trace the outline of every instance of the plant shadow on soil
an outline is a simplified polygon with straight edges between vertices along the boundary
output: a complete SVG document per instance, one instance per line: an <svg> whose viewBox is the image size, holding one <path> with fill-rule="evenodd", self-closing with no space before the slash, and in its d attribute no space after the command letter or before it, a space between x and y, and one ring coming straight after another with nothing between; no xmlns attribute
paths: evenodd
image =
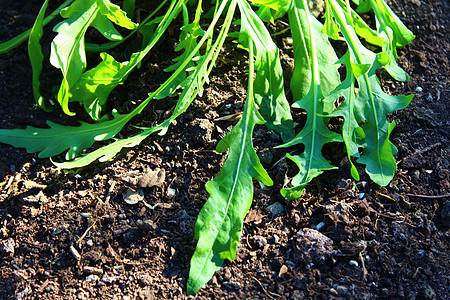
<svg viewBox="0 0 450 300"><path fill-rule="evenodd" d="M374 185L364 175L360 183L352 181L341 149L338 156L333 148L343 148L340 144L328 147L325 154L340 168L324 174L309 184L303 198L287 202L278 192L295 170L291 164L282 159L283 153L272 148L281 142L278 136L260 126L255 129L254 142L263 163L275 183L271 188L255 185L254 203L245 221L243 234L236 261L227 263L196 296L200 299L306 299L352 298L357 299L444 299L449 297L449 266L450 212L449 195L449 88L448 84L449 10L447 1L411 0L395 0L387 2L417 37L412 44L399 50L399 63L412 77L407 83L399 83L383 75L381 81L386 92L396 94L417 94L409 107L392 115L398 124L392 135L393 142L400 149L397 156L398 170L393 181L385 188ZM95 164L78 173L61 173L46 160L0 143L0 179L5 182L18 174L22 177L0 193L0 299L147 299L184 298L190 258L194 250L193 229L197 215L208 196L203 186L218 173L225 157L214 152L216 143L235 123L213 120L217 117L242 111L247 77L244 72L246 62L239 59L240 53L227 47L220 67L216 69L204 94L181 116L164 137L153 137L108 163ZM0 57L0 128L16 128L28 125L43 126L46 119L67 124L74 122L57 113L49 114L34 109L30 80L23 75L31 73L24 45ZM153 88L169 60L165 51L157 51L125 84L113 93L111 106L128 111ZM28 28L39 8L40 1L6 1L0 4L0 31L3 42ZM166 170L163 185L142 188L145 200L133 205L124 202L123 195L127 190L139 188L122 178L131 172L145 173L146 168ZM163 120L176 100L156 102L131 123L143 126ZM292 61L288 54L293 51L280 40L284 68L288 70ZM58 75L49 68L44 70L43 81L51 83ZM159 49L172 48L176 40L175 35L163 41ZM129 126L122 134L126 135L136 130Z"/></svg>

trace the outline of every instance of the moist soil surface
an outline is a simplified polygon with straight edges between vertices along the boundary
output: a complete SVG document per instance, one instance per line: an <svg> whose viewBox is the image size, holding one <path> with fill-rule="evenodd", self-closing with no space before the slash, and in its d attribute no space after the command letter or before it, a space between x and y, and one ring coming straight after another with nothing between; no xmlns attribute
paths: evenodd
<svg viewBox="0 0 450 300"><path fill-rule="evenodd" d="M416 94L409 107L390 116L398 123L390 138L398 148L396 176L387 187L380 187L363 175L359 183L352 180L342 143L325 147L324 154L338 169L324 173L308 185L303 196L293 201L284 200L279 191L295 173L295 166L283 159L284 152L272 148L281 143L279 136L261 126L255 129L254 143L263 164L274 181L274 187L263 187L256 183L253 204L246 219L236 260L225 265L195 297L185 295L190 258L195 248L193 229L197 215L208 197L204 184L218 174L226 155L215 153L215 145L237 121L216 121L220 117L241 112L246 91L245 53L230 47L225 49L205 91L177 121L163 137L153 136L107 163L97 163L74 172L64 172L54 167L50 161L0 143L0 263L0 299L220 299L449 299L450 192L449 171L449 15L448 0L391 0L388 4L417 37L411 44L399 50L399 63L412 77L407 83L397 82L385 74L379 74L384 90L392 94ZM43 127L46 120L75 125L75 121L64 116L56 107L52 114L35 109L31 85L31 73L25 44L0 57L0 129L23 128L29 125ZM176 32L167 36L140 69L112 94L111 107L125 113L134 107L167 76L162 70L170 64L177 38ZM42 1L18 1L2 0L0 4L0 41L6 41L30 27ZM132 124L149 127L165 119L176 102L176 97L152 103ZM60 77L58 71L46 66L41 78L43 95L51 96ZM282 52L283 67L287 76L292 72L292 47L279 35L276 41ZM49 55L48 45L52 38L51 22L43 38L45 56ZM132 44L115 53L117 59L125 60ZM125 195L141 192L145 200L135 203ZM130 125L122 131L120 137L128 136L138 131ZM298 123L304 122L305 114L294 112ZM271 27L272 33L284 28L282 22ZM55 9L58 3L50 1L50 9ZM79 119L89 120L79 110ZM90 55L95 62L99 55ZM63 161L63 155L53 160Z"/></svg>

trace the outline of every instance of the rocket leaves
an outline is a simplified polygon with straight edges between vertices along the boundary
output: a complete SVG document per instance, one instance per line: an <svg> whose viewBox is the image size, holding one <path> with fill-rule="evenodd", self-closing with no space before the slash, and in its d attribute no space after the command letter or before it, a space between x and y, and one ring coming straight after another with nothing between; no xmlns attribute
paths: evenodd
<svg viewBox="0 0 450 300"><path fill-rule="evenodd" d="M406 81L409 77L397 63L397 48L408 44L415 38L383 0L352 1L358 6L355 11L348 0L326 0L325 23L321 23L309 11L307 0L218 0L206 3L201 0L164 0L138 24L133 22L135 10L142 4L133 0L123 1L123 8L107 0L69 0L45 18L49 0L45 0L32 29L9 41L0 44L0 53L6 53L27 39L32 72L32 86L36 105L45 109L39 79L44 61L41 40L44 26L59 14L63 18L54 28L55 36L50 46L50 63L63 74L56 99L65 114L74 116L74 105L81 105L92 122L80 122L80 126L68 126L47 122L48 128L0 129L0 142L23 148L30 152L36 152L40 158L53 157L65 152L65 161L52 163L61 168L70 169L81 168L96 161L105 162L114 158L122 149L136 146L155 133L163 136L176 118L186 111L197 96L201 96L226 42L234 39L241 49L248 51L248 86L241 118L233 128L217 145L217 152L228 154L218 175L205 185L210 196L200 212L195 227L196 248L191 261L186 293L194 294L205 285L226 260L234 260L243 227L243 221L252 202L254 178L267 186L273 185L271 179L259 160L252 139L254 126L264 124L266 128L277 132L285 144L278 146L291 152L285 154L299 170L288 186L280 191L283 196L290 199L301 197L307 184L325 171L336 168L322 154L325 144L342 141L346 149L352 178L359 181L358 164L365 164L366 172L375 183L386 186L392 179L396 169L395 155L397 150L389 139L396 123L388 120L388 115L407 106L414 95L389 95L384 92L377 77L378 70L383 67L395 80ZM120 114L108 105L110 94L119 85L125 84L131 72L140 67L143 61L166 34L172 35L177 29L179 33L172 64L163 70L171 74L135 108L128 113ZM273 22L287 13L292 40L294 65L289 84L294 103L289 103L286 93L280 52L264 21ZM151 101L177 96L178 100L168 119L148 128L139 127L140 133L126 137L115 138L128 122L143 111ZM133 36L140 36L134 45L143 45L123 60L118 60L120 49L116 47ZM291 110L305 110L304 126L295 130ZM375 28L370 27L359 14L373 10ZM84 42L91 32L97 32L108 41L94 40L95 44ZM336 116L341 119L340 133L330 128L329 121ZM87 50L100 59L97 65L88 64ZM338 44L329 40L345 41L345 51L335 51ZM102 146L90 152L91 145L102 140ZM381 50L376 53L366 47L367 43ZM120 34L129 31L125 38Z"/></svg>

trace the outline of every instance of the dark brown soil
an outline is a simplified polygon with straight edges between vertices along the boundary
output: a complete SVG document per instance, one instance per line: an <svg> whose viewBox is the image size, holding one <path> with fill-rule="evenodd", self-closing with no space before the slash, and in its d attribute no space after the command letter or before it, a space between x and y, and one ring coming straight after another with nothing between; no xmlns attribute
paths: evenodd
<svg viewBox="0 0 450 300"><path fill-rule="evenodd" d="M254 202L246 221L236 261L227 263L197 295L198 299L335 299L450 299L449 264L450 227L449 134L449 9L447 0L392 0L388 3L416 36L416 41L399 51L399 61L412 77L406 84L383 78L384 90L394 94L417 94L410 106L392 116L398 125L391 137L399 149L397 175L388 187L379 187L363 177L361 183L351 180L342 145L329 147L325 154L341 168L324 174L309 184L303 197L294 201L284 200L278 192L295 167L281 159L283 154L272 148L281 142L278 136L258 126L255 133L255 144L264 164L276 184L270 188L255 186ZM198 213L208 196L204 188L205 183L217 174L224 157L214 152L216 143L234 123L225 121L212 121L217 117L241 111L245 95L246 77L243 53L230 48L211 78L211 83L205 92L163 137L156 136L110 162L87 167L78 173L63 173L55 168L48 159L0 144L0 221L0 299L184 299L190 257L194 250L193 228ZM16 128L28 125L43 126L46 119L73 124L58 112L48 114L34 109L29 66L25 45L0 56L0 128ZM113 93L112 106L125 112L146 96L163 75L170 58L163 50L172 49L176 35L163 41L159 49L128 82ZM14 37L31 25L42 1L22 1L2 0L0 4L0 41ZM137 185L149 186L149 181L126 178L131 172L144 173L148 168L165 170L165 178L159 186L143 187L145 203L127 204L122 196ZM147 126L163 119L176 100L159 101L132 123ZM58 73L47 68L43 76L45 94L51 95L51 85ZM283 46L284 65L288 71L290 48ZM126 135L136 130L129 126L122 134ZM47 32L45 39L51 39L51 32Z"/></svg>

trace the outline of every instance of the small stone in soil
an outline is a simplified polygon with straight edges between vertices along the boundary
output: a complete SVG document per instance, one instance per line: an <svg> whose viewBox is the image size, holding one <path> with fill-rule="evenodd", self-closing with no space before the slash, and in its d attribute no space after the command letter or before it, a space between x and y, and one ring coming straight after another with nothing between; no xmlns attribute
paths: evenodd
<svg viewBox="0 0 450 300"><path fill-rule="evenodd" d="M261 236L255 236L253 239L253 241L254 245L258 248L263 248L267 243L267 239Z"/></svg>
<svg viewBox="0 0 450 300"><path fill-rule="evenodd" d="M275 217L283 213L284 209L284 207L281 203L277 202L274 203L266 208L266 212L267 211L273 216L271 217Z"/></svg>
<svg viewBox="0 0 450 300"><path fill-rule="evenodd" d="M92 275L87 276L85 280L87 282L95 282L99 280L99 276L94 274L90 274Z"/></svg>
<svg viewBox="0 0 450 300"><path fill-rule="evenodd" d="M358 267L358 262L357 262L354 260L350 260L349 262L349 266L350 265L354 267Z"/></svg>
<svg viewBox="0 0 450 300"><path fill-rule="evenodd" d="M316 230L308 228L303 228L297 233L296 242L295 253L294 257L298 260L307 263L311 262L314 263L321 263L332 256L333 252L333 241L329 238L320 232Z"/></svg>
<svg viewBox="0 0 450 300"><path fill-rule="evenodd" d="M9 238L9 239L1 241L0 244L0 250L5 253L9 253L12 257L14 255L15 251L15 241L11 238Z"/></svg>

